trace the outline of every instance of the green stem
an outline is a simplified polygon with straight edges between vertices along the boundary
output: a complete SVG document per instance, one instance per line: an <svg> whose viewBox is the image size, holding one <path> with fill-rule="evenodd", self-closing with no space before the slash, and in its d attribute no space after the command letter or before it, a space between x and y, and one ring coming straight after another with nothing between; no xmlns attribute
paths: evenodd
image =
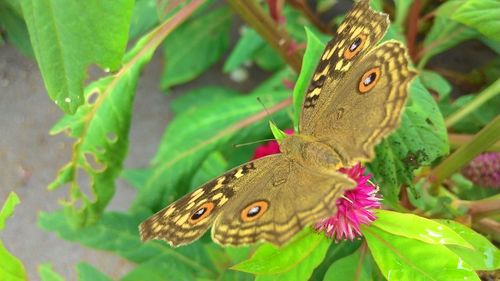
<svg viewBox="0 0 500 281"><path fill-rule="evenodd" d="M294 42L290 37L283 29L279 29L277 24L255 0L227 0L229 5L246 23L257 31L262 37L266 41L276 50L289 66L293 68L298 73L300 72L302 57L302 52L299 50L290 51L294 48L290 48Z"/></svg>
<svg viewBox="0 0 500 281"><path fill-rule="evenodd" d="M480 153L486 150L500 140L500 115L499 115L474 136L470 141L459 148L430 172L429 179L432 184L430 192L433 194L438 194L440 185L442 181L452 175L456 171L467 163Z"/></svg>
<svg viewBox="0 0 500 281"><path fill-rule="evenodd" d="M498 94L500 94L500 79L498 79L478 95L469 103L452 114L445 120L445 124L447 128L450 128L463 118L475 110L489 100L494 97Z"/></svg>
<svg viewBox="0 0 500 281"><path fill-rule="evenodd" d="M473 137L473 135L461 134L455 134L449 133L448 136L448 140L450 147L451 150L455 150L457 149L466 143L468 143ZM500 140L493 145L485 150L486 151L496 152L500 152Z"/></svg>

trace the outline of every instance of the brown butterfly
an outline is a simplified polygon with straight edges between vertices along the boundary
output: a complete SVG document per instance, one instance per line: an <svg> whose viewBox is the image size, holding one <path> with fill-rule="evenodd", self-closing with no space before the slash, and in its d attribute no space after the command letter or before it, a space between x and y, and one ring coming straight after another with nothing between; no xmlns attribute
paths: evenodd
<svg viewBox="0 0 500 281"><path fill-rule="evenodd" d="M338 29L335 38L328 43L313 76L304 101L301 115L299 132L280 141L281 154L272 155L246 163L205 184L152 216L140 225L141 240L162 239L174 247L193 242L212 227L212 239L222 245L240 245L261 241L267 241L277 245L282 245L303 228L336 212L335 201L347 190L356 186L352 180L337 171L341 167L348 167L357 162L371 160L374 156L374 146L396 128L407 97L407 88L415 73L408 68L408 58L405 47L399 42L391 41L375 46L385 33L389 24L388 15L372 11L367 0L356 3Z"/></svg>

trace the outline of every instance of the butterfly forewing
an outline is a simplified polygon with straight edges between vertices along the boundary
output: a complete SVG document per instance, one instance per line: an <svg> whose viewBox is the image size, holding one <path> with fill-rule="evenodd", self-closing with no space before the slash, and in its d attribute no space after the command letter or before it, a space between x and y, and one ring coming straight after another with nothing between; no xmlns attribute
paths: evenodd
<svg viewBox="0 0 500 281"><path fill-rule="evenodd" d="M140 225L140 233L142 241L153 239L163 239L173 246L179 246L196 240L210 228L214 219L226 205L228 201L232 199L235 193L260 171L266 169L269 164L275 156L270 156L246 163L225 173L224 175L212 180L158 212L149 218Z"/></svg>

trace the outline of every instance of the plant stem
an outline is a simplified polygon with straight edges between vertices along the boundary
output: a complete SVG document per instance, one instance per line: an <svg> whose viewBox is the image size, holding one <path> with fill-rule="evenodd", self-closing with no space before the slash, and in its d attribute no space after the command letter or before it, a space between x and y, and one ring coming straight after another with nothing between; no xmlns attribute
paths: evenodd
<svg viewBox="0 0 500 281"><path fill-rule="evenodd" d="M468 214L474 217L474 219L481 219L487 217L495 216L500 214L500 193L491 197L483 199L476 201L471 201L457 200L457 207L464 207L468 209Z"/></svg>
<svg viewBox="0 0 500 281"><path fill-rule="evenodd" d="M445 120L445 124L447 128L451 128L455 124L463 118L475 110L489 100L494 97L498 94L500 94L500 79L498 79L479 94L469 103L452 114Z"/></svg>
<svg viewBox="0 0 500 281"><path fill-rule="evenodd" d="M308 18L311 23L322 32L328 34L332 35L336 34L332 31L333 30L324 24L319 20L317 15L311 10L307 2L303 0L287 0L288 3L295 8L301 12L304 16Z"/></svg>
<svg viewBox="0 0 500 281"><path fill-rule="evenodd" d="M462 134L448 134L448 141L450 145L450 149L452 150L456 150L457 149L461 146L470 141L473 137L472 135ZM500 141L498 141L490 147L485 150L486 151L491 151L500 152Z"/></svg>
<svg viewBox="0 0 500 281"><path fill-rule="evenodd" d="M457 150L432 170L429 175L429 180L432 184L430 192L433 194L438 194L440 185L442 181L452 175L457 170L474 158L475 156L484 151L500 140L500 115L499 115L479 132L467 143L458 148Z"/></svg>
<svg viewBox="0 0 500 281"><path fill-rule="evenodd" d="M277 25L273 20L255 0L227 0L229 5L246 23L257 31L262 37L265 40L276 50L289 66L293 68L297 73L300 72L301 64L303 55L301 51L291 46L295 43L284 30L278 28Z"/></svg>
<svg viewBox="0 0 500 281"><path fill-rule="evenodd" d="M492 219L488 218L484 218L473 224L473 228L479 231L480 232L490 235L493 240L500 241L500 223Z"/></svg>
<svg viewBox="0 0 500 281"><path fill-rule="evenodd" d="M409 54L413 61L416 61L417 49L416 40L418 33L418 28L419 16L420 10L422 5L420 0L415 0L411 6L408 14L407 27L406 41L408 48Z"/></svg>

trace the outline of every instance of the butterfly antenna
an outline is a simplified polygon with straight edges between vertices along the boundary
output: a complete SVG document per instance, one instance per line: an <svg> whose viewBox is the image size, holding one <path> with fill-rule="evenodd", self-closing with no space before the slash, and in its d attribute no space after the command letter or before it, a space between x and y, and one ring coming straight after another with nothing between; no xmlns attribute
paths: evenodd
<svg viewBox="0 0 500 281"><path fill-rule="evenodd" d="M270 120L270 122L272 122L275 126L276 124L272 118L271 115L269 111L263 102L260 97L257 97L258 102L260 103L266 112Z"/></svg>
<svg viewBox="0 0 500 281"><path fill-rule="evenodd" d="M245 146L254 144L263 142L272 141L276 139L262 139L264 140L259 140L251 142L239 144L234 144L233 147L236 148L242 147Z"/></svg>

